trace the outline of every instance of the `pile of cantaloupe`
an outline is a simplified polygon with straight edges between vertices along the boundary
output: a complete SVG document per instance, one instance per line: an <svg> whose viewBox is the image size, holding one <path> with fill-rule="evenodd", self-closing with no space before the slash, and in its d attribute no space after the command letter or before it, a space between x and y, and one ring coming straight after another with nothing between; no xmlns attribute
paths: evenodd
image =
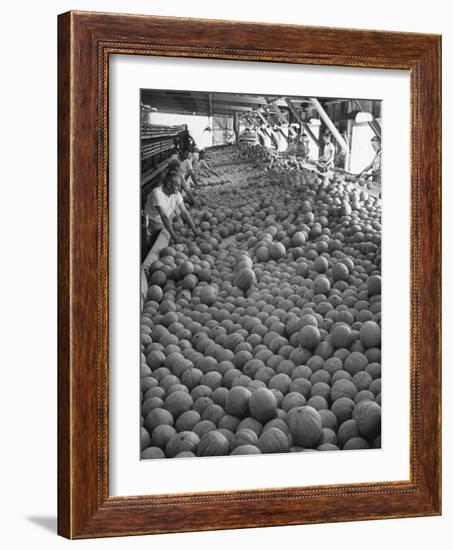
<svg viewBox="0 0 453 550"><path fill-rule="evenodd" d="M238 164L233 183L196 191L198 207L191 212L203 235L190 243L165 247L150 269L148 295L141 315L141 438L142 458L184 457L380 448L381 420L381 202L338 177L333 181L322 180L304 170L275 170L267 172L245 170L242 181ZM177 229L192 238L183 225Z"/></svg>

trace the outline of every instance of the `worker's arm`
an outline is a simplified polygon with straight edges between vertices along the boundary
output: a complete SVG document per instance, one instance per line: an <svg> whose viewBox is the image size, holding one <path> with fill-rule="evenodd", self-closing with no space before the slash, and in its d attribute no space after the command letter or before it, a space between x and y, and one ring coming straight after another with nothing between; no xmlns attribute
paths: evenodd
<svg viewBox="0 0 453 550"><path fill-rule="evenodd" d="M358 177L360 177L365 173L369 171L373 166L373 162L372 162L364 168L358 175Z"/></svg>
<svg viewBox="0 0 453 550"><path fill-rule="evenodd" d="M196 235L200 235L201 231L195 227L193 220L190 214L186 208L184 204L180 204L179 207L181 216L184 221Z"/></svg>
<svg viewBox="0 0 453 550"><path fill-rule="evenodd" d="M186 176L186 180L190 177L196 186L198 186L198 181L194 173L193 169L191 169L187 172Z"/></svg>
<svg viewBox="0 0 453 550"><path fill-rule="evenodd" d="M333 159L334 155L334 149L330 147L328 147L327 150L327 152L322 155L318 160L319 161L327 163L329 162Z"/></svg>
<svg viewBox="0 0 453 550"><path fill-rule="evenodd" d="M173 225L171 220L163 211L158 205L156 205L156 209L157 209L160 215L163 225L165 228L169 233L172 240L176 243L180 240L176 234L174 230Z"/></svg>
<svg viewBox="0 0 453 550"><path fill-rule="evenodd" d="M191 191L189 186L188 186L184 177L179 178L181 182L181 186L185 193L190 204L193 205L194 203L194 197Z"/></svg>

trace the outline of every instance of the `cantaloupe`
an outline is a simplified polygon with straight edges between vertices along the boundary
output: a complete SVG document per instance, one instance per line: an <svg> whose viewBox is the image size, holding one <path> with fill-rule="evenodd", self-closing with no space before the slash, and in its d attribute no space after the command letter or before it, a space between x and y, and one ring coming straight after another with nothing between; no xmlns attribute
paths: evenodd
<svg viewBox="0 0 453 550"><path fill-rule="evenodd" d="M261 453L260 449L256 446L247 444L248 445L242 445L235 448L231 453L231 455L242 455L257 454L261 454Z"/></svg>
<svg viewBox="0 0 453 550"><path fill-rule="evenodd" d="M255 431L247 428L241 428L243 429L237 430L231 443L231 450L242 445L255 445L258 441L258 437Z"/></svg>
<svg viewBox="0 0 453 550"><path fill-rule="evenodd" d="M191 395L183 391L174 391L168 395L164 402L164 408L169 411L174 419L175 419L182 413L191 409L193 405L193 399Z"/></svg>
<svg viewBox="0 0 453 550"><path fill-rule="evenodd" d="M313 408L308 406L303 406L293 409L288 417L288 423L289 429L295 443L304 447L312 447L320 440L322 433L322 422L319 412Z"/></svg>
<svg viewBox="0 0 453 550"><path fill-rule="evenodd" d="M247 388L240 386L235 386L229 390L226 400L225 407L225 411L229 414L234 415L240 418L243 418L247 416L249 408L249 401L251 396L251 392Z"/></svg>
<svg viewBox="0 0 453 550"><path fill-rule="evenodd" d="M236 275L234 281L235 285L241 290L246 291L253 285L256 283L256 278L255 274L253 270L249 268L242 268Z"/></svg>
<svg viewBox="0 0 453 550"><path fill-rule="evenodd" d="M148 447L141 452L141 459L161 459L166 457L165 453L158 447Z"/></svg>
<svg viewBox="0 0 453 550"><path fill-rule="evenodd" d="M374 348L380 345L381 341L381 330L379 326L376 322L372 321L367 321L360 327L360 340L363 345L366 349Z"/></svg>
<svg viewBox="0 0 453 550"><path fill-rule="evenodd" d="M151 436L151 442L152 446L161 447L159 448L165 449L165 447L171 437L176 434L176 429L172 426L165 424L161 424L154 429Z"/></svg>
<svg viewBox="0 0 453 550"><path fill-rule="evenodd" d="M193 431L194 427L201 421L201 416L197 411L191 410L187 410L178 416L175 422L175 427L178 432L187 431Z"/></svg>
<svg viewBox="0 0 453 550"><path fill-rule="evenodd" d="M196 452L197 456L218 456L225 455L229 453L229 443L226 437L220 432L218 430L214 431L210 431L203 436L198 444Z"/></svg>
<svg viewBox="0 0 453 550"><path fill-rule="evenodd" d="M201 438L207 433L210 431L213 431L217 429L216 425L211 421L209 420L200 420L194 427L192 431L198 435Z"/></svg>
<svg viewBox="0 0 453 550"><path fill-rule="evenodd" d="M156 408L151 410L148 414L145 419L145 426L151 434L158 425L166 424L172 426L174 425L174 420L172 414L168 410L161 408Z"/></svg>
<svg viewBox="0 0 453 550"><path fill-rule="evenodd" d="M200 442L200 439L196 433L191 431L183 431L172 436L167 443L165 449L165 455L168 457L173 457L182 452L187 451L194 451L197 447Z"/></svg>
<svg viewBox="0 0 453 550"><path fill-rule="evenodd" d="M299 341L301 346L310 350L314 350L321 341L321 335L317 327L310 325L305 325L301 330L299 334Z"/></svg>
<svg viewBox="0 0 453 550"><path fill-rule="evenodd" d="M381 408L375 401L362 400L354 406L353 417L361 435L368 440L374 438L380 433L381 425Z"/></svg>
<svg viewBox="0 0 453 550"><path fill-rule="evenodd" d="M275 427L271 427L271 428L264 430L259 437L257 445L262 453L277 453L288 452L289 448L289 443L287 435L282 431Z"/></svg>
<svg viewBox="0 0 453 550"><path fill-rule="evenodd" d="M141 450L142 450L150 446L151 442L151 438L149 432L143 427L141 427L140 432L140 438Z"/></svg>
<svg viewBox="0 0 453 550"><path fill-rule="evenodd" d="M275 417L277 409L277 400L273 392L266 388L259 388L252 393L249 399L249 409L252 416L259 421L266 421Z"/></svg>

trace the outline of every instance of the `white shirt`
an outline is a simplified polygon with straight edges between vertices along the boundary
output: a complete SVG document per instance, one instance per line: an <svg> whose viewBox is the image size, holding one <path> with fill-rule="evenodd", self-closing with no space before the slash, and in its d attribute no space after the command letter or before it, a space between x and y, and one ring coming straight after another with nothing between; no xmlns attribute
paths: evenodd
<svg viewBox="0 0 453 550"><path fill-rule="evenodd" d="M175 211L179 205L183 204L183 200L180 192L168 196L163 190L162 186L159 186L154 188L148 196L145 207L145 211L150 221L156 224L162 225L162 220L159 212L156 207L158 206L166 216L170 217Z"/></svg>
<svg viewBox="0 0 453 550"><path fill-rule="evenodd" d="M324 149L322 160L328 165L332 164L334 160L335 154L335 147L332 143L329 143L325 144Z"/></svg>
<svg viewBox="0 0 453 550"><path fill-rule="evenodd" d="M188 158L181 162L180 168L182 172L184 177L191 171L193 170L192 164L190 160Z"/></svg>

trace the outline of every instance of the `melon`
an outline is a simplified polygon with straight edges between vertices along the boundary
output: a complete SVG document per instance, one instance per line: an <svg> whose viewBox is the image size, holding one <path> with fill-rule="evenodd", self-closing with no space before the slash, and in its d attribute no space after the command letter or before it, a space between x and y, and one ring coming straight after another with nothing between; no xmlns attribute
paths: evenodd
<svg viewBox="0 0 453 550"><path fill-rule="evenodd" d="M259 437L257 445L262 453L277 453L288 452L289 448L289 443L287 435L282 431L275 427L271 427L271 428L264 430Z"/></svg>
<svg viewBox="0 0 453 550"><path fill-rule="evenodd" d="M338 324L334 325L330 335L330 341L332 345L336 348L349 348L353 340L353 336L350 327L345 324Z"/></svg>
<svg viewBox="0 0 453 550"><path fill-rule="evenodd" d="M330 283L329 279L325 276L324 275L320 275L315 278L313 286L313 291L314 289L315 294L324 294L324 295L328 294L328 293L330 289Z"/></svg>
<svg viewBox="0 0 453 550"><path fill-rule="evenodd" d="M212 421L208 420L201 420L201 421L197 423L194 427L192 431L197 434L200 438L204 435L210 431L212 431L216 430L216 426Z"/></svg>
<svg viewBox="0 0 453 550"><path fill-rule="evenodd" d="M220 406L215 404L210 404L205 408L201 414L203 420L210 420L218 426L218 424L225 413L224 409Z"/></svg>
<svg viewBox="0 0 453 550"><path fill-rule="evenodd" d="M326 272L329 266L328 261L324 256L318 256L314 262L313 265L313 269L317 272L321 274Z"/></svg>
<svg viewBox="0 0 453 550"><path fill-rule="evenodd" d="M149 432L143 427L141 427L140 432L140 436L141 450L142 450L150 446L151 442L151 438Z"/></svg>
<svg viewBox="0 0 453 550"><path fill-rule="evenodd" d="M200 440L196 452L197 456L218 456L227 455L229 452L229 443L227 438L220 431L216 430L217 431L210 431L204 435Z"/></svg>
<svg viewBox="0 0 453 550"><path fill-rule="evenodd" d="M319 412L321 419L322 427L331 429L336 432L338 422L336 417L334 413L330 410L326 409L323 409L319 411Z"/></svg>
<svg viewBox="0 0 453 550"><path fill-rule="evenodd" d="M334 281L348 281L349 279L349 272L348 268L344 263L338 262L332 266L332 277Z"/></svg>
<svg viewBox="0 0 453 550"><path fill-rule="evenodd" d="M306 399L310 398L311 394L311 389L312 385L309 379L303 378L298 378L293 380L290 387L290 392L294 392L299 393Z"/></svg>
<svg viewBox="0 0 453 550"><path fill-rule="evenodd" d="M231 443L231 450L242 445L254 445L258 442L258 438L257 434L253 430L246 428L241 428L243 429L237 430Z"/></svg>
<svg viewBox="0 0 453 550"><path fill-rule="evenodd" d="M301 346L310 350L315 349L321 340L321 335L318 328L314 326L310 325L305 325L299 333L299 341Z"/></svg>
<svg viewBox="0 0 453 550"><path fill-rule="evenodd" d="M187 410L178 416L175 422L175 427L178 432L187 431L193 431L193 429L201 420L201 416L197 411L191 410Z"/></svg>
<svg viewBox="0 0 453 550"><path fill-rule="evenodd" d="M256 278L255 274L253 270L249 268L244 268L238 271L234 280L235 285L240 289L244 291L248 290L252 285L256 283Z"/></svg>
<svg viewBox="0 0 453 550"><path fill-rule="evenodd" d="M164 402L161 398L157 397L151 397L144 400L142 406L142 413L143 417L146 417L147 415L152 409L157 408L162 408L164 403ZM150 388L153 389L155 388Z"/></svg>
<svg viewBox="0 0 453 550"><path fill-rule="evenodd" d="M165 453L167 457L174 457L178 454L185 451L194 451L197 447L200 441L200 439L196 433L191 431L183 431L172 436L166 445L165 449Z"/></svg>
<svg viewBox="0 0 453 550"><path fill-rule="evenodd" d="M271 259L276 260L283 258L286 256L286 249L284 245L282 243L278 242L273 242L269 247L269 255Z"/></svg>
<svg viewBox="0 0 453 550"><path fill-rule="evenodd" d="M231 455L242 455L257 454L261 454L261 452L259 448L253 445L247 444L246 445L242 445L235 448L231 453Z"/></svg>
<svg viewBox="0 0 453 550"><path fill-rule="evenodd" d="M319 451L336 451L340 449L334 444L330 443L329 443L323 443L317 447L316 450Z"/></svg>
<svg viewBox="0 0 453 550"><path fill-rule="evenodd" d="M321 438L318 443L318 445L325 444L330 444L337 445L337 436L334 430L330 428L324 428L323 426L322 430L322 434Z"/></svg>
<svg viewBox="0 0 453 550"><path fill-rule="evenodd" d="M375 401L362 400L354 406L353 417L361 435L368 440L374 438L380 434L381 424L381 407Z"/></svg>
<svg viewBox="0 0 453 550"><path fill-rule="evenodd" d="M277 417L267 422L263 428L263 432L271 428L277 428L283 432L287 435L289 435L289 429L286 421L287 417L287 413L281 409L278 409L277 413Z"/></svg>
<svg viewBox="0 0 453 550"><path fill-rule="evenodd" d="M228 394L226 399L225 408L226 413L242 418L246 417L248 413L249 405L249 400L251 396L251 392L247 388L240 386L235 386L228 391Z"/></svg>
<svg viewBox="0 0 453 550"><path fill-rule="evenodd" d="M277 374L270 379L268 383L268 389L275 389L279 391L284 395L288 393L292 382L291 378L287 374L281 373Z"/></svg>
<svg viewBox="0 0 453 550"><path fill-rule="evenodd" d="M213 305L216 302L217 298L217 293L216 289L212 286L210 285L206 285L208 286L203 287L200 292L200 296L201 302L209 306Z"/></svg>
<svg viewBox="0 0 453 550"><path fill-rule="evenodd" d="M367 321L360 327L360 340L363 345L366 349L377 347L381 344L381 330L379 326L376 322L372 321Z"/></svg>
<svg viewBox="0 0 453 550"><path fill-rule="evenodd" d="M344 369L353 377L357 372L365 370L368 364L368 360L364 354L358 351L354 351L349 355L346 358L344 362Z"/></svg>
<svg viewBox="0 0 453 550"><path fill-rule="evenodd" d="M334 414L336 416L337 422L339 425L348 419L352 418L352 414L355 404L353 400L347 397L341 397L332 403L331 410Z"/></svg>
<svg viewBox="0 0 453 550"><path fill-rule="evenodd" d="M191 409L193 405L193 399L191 395L183 391L174 391L167 396L164 403L164 408L168 410L171 414L173 418L177 418L182 413Z"/></svg>
<svg viewBox="0 0 453 550"><path fill-rule="evenodd" d="M163 296L163 292L161 287L157 285L152 285L148 288L147 295L147 299L159 302L161 301Z"/></svg>
<svg viewBox="0 0 453 550"><path fill-rule="evenodd" d="M237 432L241 429L249 429L253 431L259 436L263 428L263 425L257 419L250 417L246 417L248 418L243 419L238 426Z"/></svg>
<svg viewBox="0 0 453 550"><path fill-rule="evenodd" d="M352 381L344 379L340 379L335 382L332 386L331 391L331 398L333 402L340 398L345 397L350 399L354 399L358 391L356 386Z"/></svg>
<svg viewBox="0 0 453 550"><path fill-rule="evenodd" d="M341 446L344 446L346 442L355 437L361 437L356 423L354 419L348 419L341 424L338 430L338 441Z"/></svg>
<svg viewBox="0 0 453 550"><path fill-rule="evenodd" d="M161 424L154 429L151 436L151 445L164 449L169 440L172 436L176 434L175 428L169 425L165 424Z"/></svg>
<svg viewBox="0 0 453 550"><path fill-rule="evenodd" d="M288 422L289 430L296 444L305 447L313 447L320 439L322 435L322 422L319 412L314 408L307 406L293 408L288 417Z"/></svg>
<svg viewBox="0 0 453 550"><path fill-rule="evenodd" d="M343 447L343 450L354 450L365 449L369 449L370 447L367 441L364 439L360 437L353 437L347 441Z"/></svg>
<svg viewBox="0 0 453 550"><path fill-rule="evenodd" d="M300 407L306 404L306 399L301 393L297 392L290 392L285 395L282 401L281 405L283 410L287 412L296 407Z"/></svg>
<svg viewBox="0 0 453 550"><path fill-rule="evenodd" d="M160 459L165 458L165 453L158 447L148 447L141 452L141 459Z"/></svg>
<svg viewBox="0 0 453 550"><path fill-rule="evenodd" d="M218 424L219 429L226 429L232 432L234 434L237 429L237 427L241 419L233 415L225 414L220 420Z"/></svg>
<svg viewBox="0 0 453 550"><path fill-rule="evenodd" d="M217 387L213 392L211 396L211 398L215 404L219 405L223 408L225 409L226 401L229 391L227 388L223 387Z"/></svg>
<svg viewBox="0 0 453 550"><path fill-rule="evenodd" d="M249 408L250 412L254 418L260 421L266 421L275 417L277 409L277 400L273 392L266 388L259 388L252 393L249 400Z"/></svg>
<svg viewBox="0 0 453 550"><path fill-rule="evenodd" d="M369 296L380 295L381 293L381 277L378 275L372 275L374 276L369 277L366 282L368 293Z"/></svg>
<svg viewBox="0 0 453 550"><path fill-rule="evenodd" d="M352 381L359 392L363 390L368 390L369 387L372 382L372 378L370 374L368 372L364 371L360 371L353 376Z"/></svg>
<svg viewBox="0 0 453 550"><path fill-rule="evenodd" d="M148 414L145 419L145 426L150 433L158 426L162 424L166 424L172 426L174 425L174 420L172 414L168 410L161 408L156 408L151 410Z"/></svg>

